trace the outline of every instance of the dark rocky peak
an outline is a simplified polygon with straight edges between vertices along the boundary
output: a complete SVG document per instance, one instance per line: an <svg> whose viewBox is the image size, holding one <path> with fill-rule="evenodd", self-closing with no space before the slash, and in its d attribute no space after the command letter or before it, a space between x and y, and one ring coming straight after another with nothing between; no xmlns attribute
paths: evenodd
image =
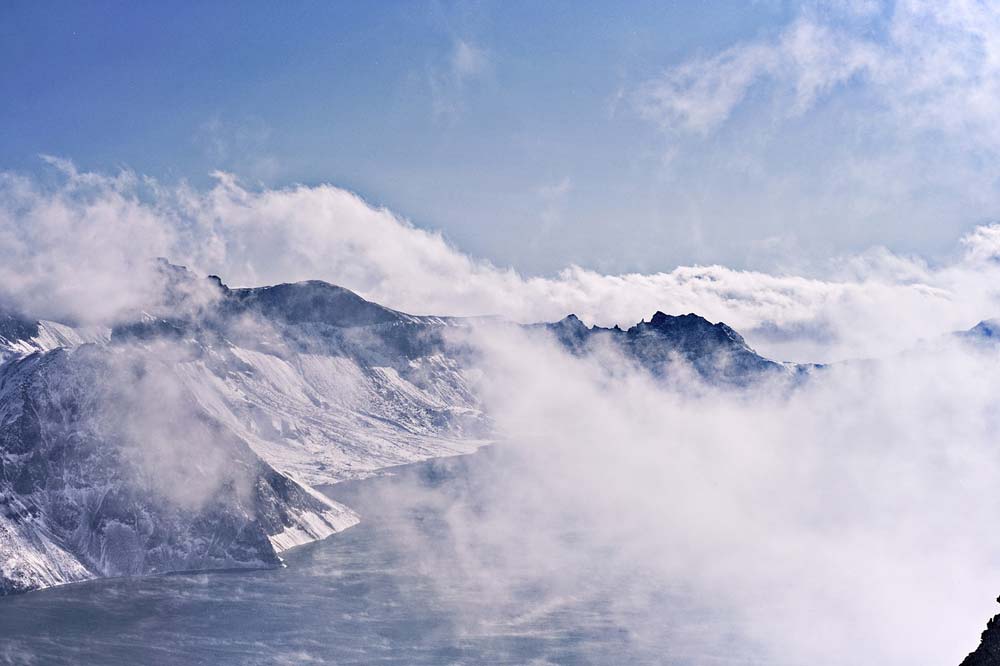
<svg viewBox="0 0 1000 666"><path fill-rule="evenodd" d="M688 351L696 353L707 351L712 347L726 347L744 350L750 350L741 335L727 325L721 322L713 324L701 316L691 313L676 316L657 311L648 323L643 322L627 330L627 335L631 338L653 335L662 338L680 351Z"/></svg>
<svg viewBox="0 0 1000 666"><path fill-rule="evenodd" d="M543 325L543 327L553 333L560 343L571 350L578 351L585 345L590 336L593 331L589 328L574 314L571 314L557 322Z"/></svg>
<svg viewBox="0 0 1000 666"><path fill-rule="evenodd" d="M590 330L575 314L571 314L557 322L548 325L549 329L570 332L584 334Z"/></svg>
<svg viewBox="0 0 1000 666"><path fill-rule="evenodd" d="M207 278L208 281L215 286L218 290L224 294L228 294L230 290L226 284L222 280L220 276L214 275L209 275Z"/></svg>
<svg viewBox="0 0 1000 666"><path fill-rule="evenodd" d="M307 323L321 323L337 327L352 327L406 321L413 319L407 315L366 300L350 290L321 281L313 280L302 282L281 284L267 287L227 290L227 306L258 313L270 319L292 324Z"/></svg>
<svg viewBox="0 0 1000 666"><path fill-rule="evenodd" d="M588 327L573 314L557 322L538 326L554 334L559 342L574 354L583 355L593 350L599 340L616 345L627 355L655 374L663 376L678 357L685 360L704 378L714 383L742 386L762 377L790 373L782 365L760 356L750 348L737 332L724 323L713 323L696 314L670 315L657 311L648 322L644 320L624 331L618 325L612 328Z"/></svg>
<svg viewBox="0 0 1000 666"><path fill-rule="evenodd" d="M726 386L743 387L766 377L782 377L790 374L792 370L759 355L747 345L741 335L723 322L713 323L696 314L670 315L658 310L648 322L644 320L624 331L617 327L610 329L591 329L591 335L600 332L619 344L625 353L655 375L666 376L670 374L670 369L678 359L684 360L704 379L713 384Z"/></svg>

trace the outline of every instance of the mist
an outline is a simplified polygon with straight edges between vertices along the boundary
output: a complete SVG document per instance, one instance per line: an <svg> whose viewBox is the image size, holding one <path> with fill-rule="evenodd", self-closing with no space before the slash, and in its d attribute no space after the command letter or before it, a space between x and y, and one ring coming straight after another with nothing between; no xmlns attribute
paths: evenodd
<svg viewBox="0 0 1000 666"><path fill-rule="evenodd" d="M502 440L464 483L439 489L403 483L381 500L387 506L434 505L445 517L447 539L415 529L399 533L400 544L437 586L463 632L479 634L591 604L602 621L623 631L621 659L655 659L671 663L956 664L975 646L983 619L993 615L1000 574L1000 539L988 528L999 507L994 490L1000 467L996 450L998 351L946 340L926 349L875 362L842 364L821 370L791 393L783 384L736 393L707 386L675 364L667 384L608 352L597 359L572 357L549 340L511 329L478 337L483 365L481 388Z"/></svg>
<svg viewBox="0 0 1000 666"><path fill-rule="evenodd" d="M497 314L509 322L552 321L574 311L589 324L631 324L657 311L697 313L740 330L759 351L778 360L834 362L798 385L760 383L743 392L707 385L678 359L660 379L608 348L586 357L573 356L543 334L496 321L456 329L457 344L474 349L475 364L461 371L495 427L496 446L466 484L445 491L402 485L383 500L388 507L424 502L443 508L448 539L430 539L417 528L397 535L419 571L432 580L462 631L479 632L588 603L625 636L625 650L679 662L955 664L970 650L1000 588L1000 539L989 529L1000 506L995 490L1000 471L996 448L1000 352L949 335L996 313L1000 226L979 226L957 240L953 255L934 259L898 255L885 248L838 258L806 275L779 275L714 266L666 267L661 273L606 275L575 265L551 276L525 276L463 253L442 237L331 185L253 188L224 173L210 190L163 184L127 171L114 175L79 172L68 160L49 159L55 171L51 183L7 172L0 180L0 277L6 301L35 317L109 326L144 313L169 314L177 304L154 257L166 257L237 286L321 278L408 313L450 315ZM210 455L196 473L171 464L182 441L186 458L199 457L213 431L191 422L187 400L196 399L214 415L215 378L191 398L168 372L119 379L143 478L181 507L201 507L227 481L227 458ZM243 341L275 336L273 329L252 320L243 324ZM202 372L201 360L167 355L165 361ZM184 304L210 302L211 294L197 289Z"/></svg>
<svg viewBox="0 0 1000 666"><path fill-rule="evenodd" d="M554 275L525 275L462 252L437 231L421 229L388 209L374 207L355 194L331 185L262 188L244 184L233 174L216 173L216 186L202 191L182 183L166 184L127 170L114 174L82 172L66 159L47 158L52 170L47 179L9 172L0 175L0 279L6 300L37 317L108 325L163 302L163 277L151 259L162 256L202 274L219 274L230 286L253 286L318 278L351 289L371 300L414 314L457 315L497 315L522 323L556 320L572 312L589 324L627 326L657 310L679 314L693 312L737 328L761 353L783 361L822 362L888 354L949 331L968 328L998 311L996 283L1000 275L1000 225L979 225L957 240L951 255L931 258L901 255L879 246L857 255L835 257L795 275L735 270L722 266L664 266L660 273L607 275L572 264Z"/></svg>

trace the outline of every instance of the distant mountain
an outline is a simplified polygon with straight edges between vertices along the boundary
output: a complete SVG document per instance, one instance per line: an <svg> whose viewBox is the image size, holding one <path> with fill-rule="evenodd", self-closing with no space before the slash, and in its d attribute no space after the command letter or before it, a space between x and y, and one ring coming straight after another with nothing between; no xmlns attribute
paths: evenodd
<svg viewBox="0 0 1000 666"><path fill-rule="evenodd" d="M981 321L973 327L965 331L957 332L955 335L964 340L972 342L983 343L1000 344L1000 320L994 319Z"/></svg>
<svg viewBox="0 0 1000 666"><path fill-rule="evenodd" d="M465 335L477 325L499 325L494 321L411 315L373 303L346 289L318 281L232 290L218 277L204 278L161 260L162 298L110 329L81 329L0 309L0 595L97 577L208 569L277 566L282 550L331 534L357 522L357 516L309 487L366 476L386 467L475 450L492 437L492 425L475 392L475 354ZM799 369L762 358L731 327L692 315L657 314L627 330L587 327L575 317L531 328L551 333L574 354L586 354L609 342L656 376L669 377L679 361L714 383L740 388L769 377L794 377Z"/></svg>
<svg viewBox="0 0 1000 666"><path fill-rule="evenodd" d="M355 523L358 516L307 486L367 475L387 466L475 450L490 428L463 373L460 345L446 345L444 329L456 323L444 318L410 316L369 302L347 290L317 281L254 289L229 289L219 279L201 280L181 267L162 263L166 297L111 329L81 329L31 318L7 309L0 314L0 595L97 577L208 569L277 566L281 550L326 536Z"/></svg>
<svg viewBox="0 0 1000 666"><path fill-rule="evenodd" d="M132 345L152 348L163 342L185 349L191 360L184 363L186 381L209 413L250 444L264 459L310 483L331 483L370 474L382 468L438 456L472 451L488 437L489 423L464 372L469 363L463 346L449 339L449 331L462 325L459 319L407 315L368 301L345 289L317 281L246 289L230 289L216 277L205 281L186 273L174 275L172 298L166 309L137 313L133 321L111 329L111 346Z"/></svg>
<svg viewBox="0 0 1000 666"><path fill-rule="evenodd" d="M672 365L681 362L693 368L703 380L713 384L743 387L760 380L793 377L805 371L804 367L772 361L757 354L734 329L723 323L712 323L695 313L675 316L657 311L648 322L644 321L625 330L617 326L612 328L588 327L573 314L557 323L540 325L555 335L560 343L575 354L589 354L600 345L613 345L638 364L659 376L667 375Z"/></svg>

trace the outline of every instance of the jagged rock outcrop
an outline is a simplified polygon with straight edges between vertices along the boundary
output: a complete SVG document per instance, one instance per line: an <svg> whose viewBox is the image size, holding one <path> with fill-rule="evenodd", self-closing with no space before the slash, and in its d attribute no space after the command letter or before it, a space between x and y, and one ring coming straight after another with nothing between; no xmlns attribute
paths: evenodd
<svg viewBox="0 0 1000 666"><path fill-rule="evenodd" d="M695 314L673 316L657 311L648 322L644 321L627 329L594 327L588 327L573 314L558 322L542 326L549 331L568 349L576 354L587 354L603 343L614 345L639 365L658 375L667 375L672 364L680 362L690 366L704 380L713 384L741 387L766 378L788 378L804 372L804 368L774 362L757 354L734 329L723 323L713 323Z"/></svg>

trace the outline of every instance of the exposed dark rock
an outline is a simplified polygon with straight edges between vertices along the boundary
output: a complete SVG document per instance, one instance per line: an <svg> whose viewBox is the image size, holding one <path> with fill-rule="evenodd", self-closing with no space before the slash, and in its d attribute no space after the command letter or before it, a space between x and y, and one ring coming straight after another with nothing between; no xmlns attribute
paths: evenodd
<svg viewBox="0 0 1000 666"><path fill-rule="evenodd" d="M611 343L640 365L660 376L668 375L672 364L679 362L685 363L695 370L701 378L715 384L742 386L769 377L795 376L800 370L777 363L758 355L735 330L723 323L712 323L700 316L693 314L674 316L657 311L648 322L644 320L628 329L588 327L573 314L557 322L540 326L552 333L560 343L572 352L580 355L592 352L597 345Z"/></svg>
<svg viewBox="0 0 1000 666"><path fill-rule="evenodd" d="M961 666L1000 666L1000 613L988 621L986 629L982 632L980 645L962 661ZM1000 603L1000 598L997 598L998 603Z"/></svg>

